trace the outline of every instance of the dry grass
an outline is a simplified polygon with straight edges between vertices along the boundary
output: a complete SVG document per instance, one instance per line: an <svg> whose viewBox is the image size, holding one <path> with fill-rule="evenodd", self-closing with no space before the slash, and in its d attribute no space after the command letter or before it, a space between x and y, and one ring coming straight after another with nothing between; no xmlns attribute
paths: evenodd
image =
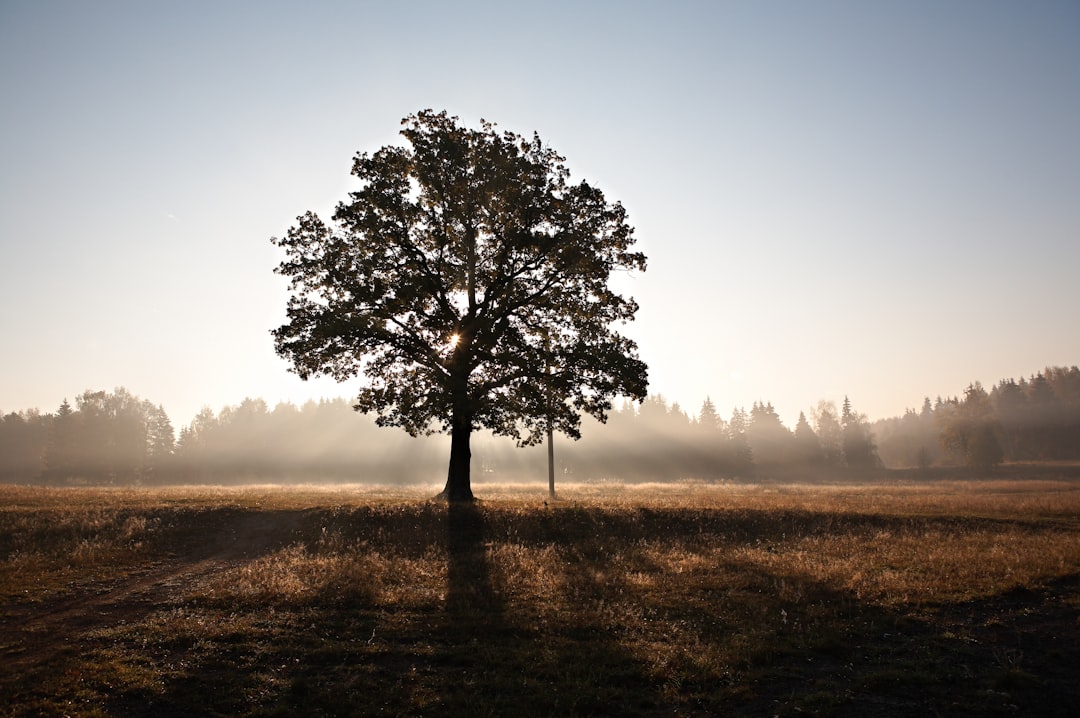
<svg viewBox="0 0 1080 718"><path fill-rule="evenodd" d="M479 506L458 509L427 501L433 487L413 490L267 486L238 489L58 490L0 487L0 594L6 602L5 620L39 616L38 608L136 581L148 564L163 567L147 598L109 607L117 618L87 626L39 624L40 631L63 632L78 650L26 660L30 648L3 641L21 667L0 685L9 716L41 713L152 715L166 708L209 715L322 714L619 715L700 714L985 714L1005 711L1067 716L1080 699L1073 677L1080 658L1080 483L996 480L872 485L565 485L553 503L542 486L482 485Z"/></svg>

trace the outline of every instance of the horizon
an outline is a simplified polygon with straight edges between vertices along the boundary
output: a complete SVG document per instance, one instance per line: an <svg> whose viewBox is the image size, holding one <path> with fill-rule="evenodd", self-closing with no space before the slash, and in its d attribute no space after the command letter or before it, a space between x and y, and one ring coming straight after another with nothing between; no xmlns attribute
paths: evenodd
<svg viewBox="0 0 1080 718"><path fill-rule="evenodd" d="M272 273L282 255L269 243L308 209L325 216L354 186L347 172L353 155L397 143L400 118L427 107L540 139L565 158L573 180L585 179L625 206L649 270L616 280L641 306L636 321L622 328L649 367L650 391L694 416L707 396L726 420L734 408L769 401L788 428L820 401L850 402L872 421L897 417L933 398L1080 363L1080 335L1072 329L1080 299L1080 203L1080 7L1068 3L1021 6L1003 2L909 3L868 7L843 2L759 4L686 2L519 5L491 18L483 3L380 8L328 2L292 7L239 2L162 7L121 2L99 7L79 3L7 4L0 8L0 85L9 109L0 120L0 235L4 256L0 322L0 412L38 409L49 414L84 391L125 389L164 408L178 430L206 406L217 412L249 397L277 403L355 397L354 383L301 382L275 354L270 333L285 318L286 282ZM409 27L405 46L385 27ZM459 43L471 34L485 43Z"/></svg>
<svg viewBox="0 0 1080 718"><path fill-rule="evenodd" d="M838 412L845 399L849 400L853 411L870 425L900 419L909 412L918 413L927 400L934 406L940 402L960 401L968 387L981 386L989 393L1004 382L1025 383L1037 376L1045 376L1048 370L1077 370L1077 365L1063 366L1046 365L1037 371L1014 377L1001 377L992 382L971 381L962 389L951 393L934 395L925 394L919 401L907 406L900 412L887 416L872 416L863 411L853 399L846 395L837 400L822 398L812 406L800 410L790 421L782 414L777 412L782 425L789 430L794 430L799 414L805 414L805 418L813 424L813 414L823 404L828 404L834 413ZM736 411L747 412L756 405L767 406L775 410L775 404L767 398L755 400L748 405L734 405L727 411L707 396L695 407L689 407L660 393L651 393L640 403L624 397L613 398L611 414L623 412L629 406L636 415L647 401L660 401L669 412L681 411L692 424L698 421L700 412L706 401L710 401L719 418L726 424ZM310 404L345 402L352 407L356 398L340 395L310 396L298 401L289 398L273 401L256 395L246 397L236 402L215 407L205 403L186 421L180 423L165 408L165 413L177 432L192 425L199 415L208 410L217 418L249 401L262 402L269 414L283 406L301 409ZM147 401L155 407L165 407L162 403L130 391L128 387L122 385L109 388L99 387L86 389L64 397L55 408L66 402L74 410L79 397L88 393L127 391L137 400ZM39 406L23 407L0 407L0 418L10 413L38 412L42 415L56 415L56 409L47 409ZM370 413L354 412L374 420L377 415ZM381 427L385 430L405 432L398 427ZM488 429L478 429L476 433L486 433ZM583 414L582 421L592 419Z"/></svg>

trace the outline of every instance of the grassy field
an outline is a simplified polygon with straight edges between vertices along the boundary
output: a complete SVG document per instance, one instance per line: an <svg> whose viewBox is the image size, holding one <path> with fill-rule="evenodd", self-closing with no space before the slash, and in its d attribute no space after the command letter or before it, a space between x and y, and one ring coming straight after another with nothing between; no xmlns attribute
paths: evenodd
<svg viewBox="0 0 1080 718"><path fill-rule="evenodd" d="M0 715L410 715L530 716L813 715L1080 715L1080 480L948 481L824 486L683 484L562 486L558 501L547 502L544 486L478 486L479 504L457 508L426 500L438 487L408 491L354 487L107 489L58 489L0 486Z"/></svg>

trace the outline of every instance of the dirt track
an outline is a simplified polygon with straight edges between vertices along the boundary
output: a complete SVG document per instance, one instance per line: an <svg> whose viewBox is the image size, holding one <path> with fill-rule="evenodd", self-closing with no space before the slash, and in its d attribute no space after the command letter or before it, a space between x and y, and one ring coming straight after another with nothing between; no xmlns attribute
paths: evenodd
<svg viewBox="0 0 1080 718"><path fill-rule="evenodd" d="M0 630L4 634L2 658L8 681L46 666L59 654L78 649L82 637L98 629L114 625L137 622L159 607L180 602L185 591L202 579L276 550L286 543L299 524L300 512L279 512L246 512L218 533L208 536L201 545L102 585L75 587L76 594L53 601L48 600L8 607L0 618Z"/></svg>

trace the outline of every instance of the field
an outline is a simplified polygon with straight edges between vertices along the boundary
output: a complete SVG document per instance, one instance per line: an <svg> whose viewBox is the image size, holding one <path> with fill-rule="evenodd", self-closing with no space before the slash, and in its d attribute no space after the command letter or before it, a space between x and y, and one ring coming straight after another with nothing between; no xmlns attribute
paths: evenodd
<svg viewBox="0 0 1080 718"><path fill-rule="evenodd" d="M547 502L544 486L477 486L480 503L464 508L428 501L435 488L410 491L353 487L108 489L0 487L0 716L370 715L569 716L774 715L1080 715L1080 480L891 482L871 485L581 485L561 487L559 500Z"/></svg>

